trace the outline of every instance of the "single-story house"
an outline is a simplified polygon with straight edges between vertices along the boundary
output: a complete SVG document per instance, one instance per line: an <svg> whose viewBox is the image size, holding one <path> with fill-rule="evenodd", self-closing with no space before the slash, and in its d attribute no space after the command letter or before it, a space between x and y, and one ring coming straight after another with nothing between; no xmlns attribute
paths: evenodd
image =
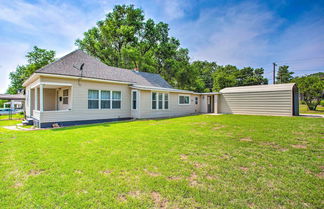
<svg viewBox="0 0 324 209"><path fill-rule="evenodd" d="M39 127L51 127L55 122L63 126L120 120L124 120L134 118L147 118L170 117L200 113L223 113L242 113L231 108L231 101L234 101L232 97L226 96L228 92L223 92L203 93L198 93L191 91L176 89L166 82L160 75L132 70L118 68L108 66L93 57L88 55L81 50L77 50L38 70L29 78L25 81L23 85L26 89L26 116L34 120L34 124ZM293 115L291 108L281 115ZM289 90L291 95L294 84L290 84ZM230 102L221 101L228 98ZM245 95L249 97L252 95Z"/></svg>

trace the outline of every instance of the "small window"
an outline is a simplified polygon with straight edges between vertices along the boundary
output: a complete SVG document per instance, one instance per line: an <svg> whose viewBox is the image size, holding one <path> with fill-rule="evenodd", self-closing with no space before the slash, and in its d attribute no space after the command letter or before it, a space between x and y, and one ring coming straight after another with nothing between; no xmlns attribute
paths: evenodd
<svg viewBox="0 0 324 209"><path fill-rule="evenodd" d="M69 98L68 100L69 91L70 90L66 89L64 90L63 91L63 104L68 104L68 102Z"/></svg>
<svg viewBox="0 0 324 209"><path fill-rule="evenodd" d="M188 96L179 96L179 104L190 104L190 97Z"/></svg>
<svg viewBox="0 0 324 209"><path fill-rule="evenodd" d="M152 92L152 109L157 109L157 104L156 106L157 100L157 93L156 92Z"/></svg>
<svg viewBox="0 0 324 209"><path fill-rule="evenodd" d="M112 94L112 109L120 109L121 107L121 92L119 91L113 91Z"/></svg>
<svg viewBox="0 0 324 209"><path fill-rule="evenodd" d="M195 97L195 103L197 106L198 102L198 97Z"/></svg>
<svg viewBox="0 0 324 209"><path fill-rule="evenodd" d="M110 109L110 101L111 103L110 96L110 91L101 91L101 109Z"/></svg>
<svg viewBox="0 0 324 209"><path fill-rule="evenodd" d="M168 98L168 94L164 94L164 109L168 109L168 105L169 103Z"/></svg>
<svg viewBox="0 0 324 209"><path fill-rule="evenodd" d="M132 109L137 109L137 91L133 91L132 94Z"/></svg>
<svg viewBox="0 0 324 209"><path fill-rule="evenodd" d="M158 109L163 109L163 93L159 93L158 96Z"/></svg>
<svg viewBox="0 0 324 209"><path fill-rule="evenodd" d="M99 109L99 91L97 90L88 90L88 109Z"/></svg>

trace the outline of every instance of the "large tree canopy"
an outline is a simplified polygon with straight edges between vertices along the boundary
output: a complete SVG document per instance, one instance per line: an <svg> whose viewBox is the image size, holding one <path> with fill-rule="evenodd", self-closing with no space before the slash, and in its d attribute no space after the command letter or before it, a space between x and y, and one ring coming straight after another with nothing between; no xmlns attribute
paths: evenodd
<svg viewBox="0 0 324 209"><path fill-rule="evenodd" d="M181 49L179 40L169 35L169 29L168 25L162 22L156 23L151 19L145 20L144 15L142 10L131 5L117 5L112 12L108 13L105 19L98 22L96 26L84 33L84 38L76 40L76 45L91 55L97 57L106 64L112 66L131 69L137 68L141 71L146 72L158 73L173 85L180 87L187 86L183 79L183 71L189 70L188 66L189 62L188 49Z"/></svg>
<svg viewBox="0 0 324 209"><path fill-rule="evenodd" d="M37 46L34 46L32 51L28 52L26 56L28 64L24 65L18 65L15 71L10 73L9 77L11 81L10 85L7 91L7 93L12 94L16 94L19 90L23 88L22 83L29 77L37 70L46 65L54 61L55 59L55 51L38 48Z"/></svg>

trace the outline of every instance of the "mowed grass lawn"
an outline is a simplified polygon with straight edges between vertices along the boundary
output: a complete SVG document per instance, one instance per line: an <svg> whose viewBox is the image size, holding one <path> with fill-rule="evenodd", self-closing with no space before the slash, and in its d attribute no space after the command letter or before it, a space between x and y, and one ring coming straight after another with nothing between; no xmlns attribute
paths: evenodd
<svg viewBox="0 0 324 209"><path fill-rule="evenodd" d="M250 116L230 115L212 116L208 114L170 119L109 123L48 130L32 131L11 131L0 128L0 196L1 208L308 208L323 208L324 168L323 155L324 119L318 118Z"/></svg>

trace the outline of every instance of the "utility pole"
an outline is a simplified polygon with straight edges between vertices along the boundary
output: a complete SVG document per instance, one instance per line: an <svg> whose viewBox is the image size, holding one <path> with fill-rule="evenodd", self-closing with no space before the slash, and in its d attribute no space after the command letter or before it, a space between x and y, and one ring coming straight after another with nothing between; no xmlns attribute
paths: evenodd
<svg viewBox="0 0 324 209"><path fill-rule="evenodd" d="M275 84L275 69L277 65L274 61L273 66L273 84Z"/></svg>

